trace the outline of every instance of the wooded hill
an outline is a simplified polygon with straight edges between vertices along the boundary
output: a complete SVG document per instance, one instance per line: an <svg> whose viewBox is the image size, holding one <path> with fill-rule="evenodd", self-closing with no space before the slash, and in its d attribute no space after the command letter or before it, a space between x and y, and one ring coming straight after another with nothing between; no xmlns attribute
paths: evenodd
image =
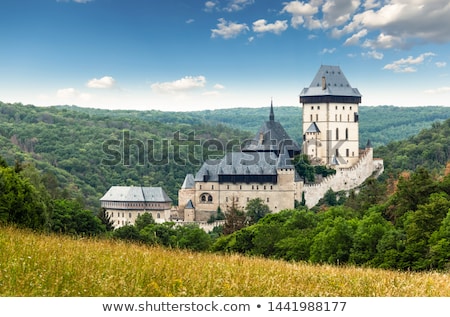
<svg viewBox="0 0 450 317"><path fill-rule="evenodd" d="M87 208L95 209L99 207L99 198L113 185L162 186L176 204L177 193L187 172L194 174L206 157L219 156L232 149L245 140L254 136L262 123L268 119L269 107L228 109L187 112L176 112L90 109L71 106L37 107L30 105L0 103L0 154L11 166L16 161L33 164L52 179L51 186L55 192L64 189L65 194L83 201ZM375 150L375 155L384 159L388 168L398 171L407 168L413 170L419 163L435 169L446 164L448 157L448 133L446 124L438 124L450 117L450 107L417 107L411 108L387 106L373 107L361 106L360 111L360 138L362 148L370 138ZM291 136L301 144L301 125L302 107L275 107L275 119L281 122ZM423 128L431 128L419 134ZM205 140L215 140L209 143Z"/></svg>

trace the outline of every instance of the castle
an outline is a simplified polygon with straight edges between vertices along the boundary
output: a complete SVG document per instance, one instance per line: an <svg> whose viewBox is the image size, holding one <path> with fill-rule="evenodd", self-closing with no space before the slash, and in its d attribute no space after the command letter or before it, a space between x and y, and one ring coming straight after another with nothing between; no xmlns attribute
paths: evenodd
<svg viewBox="0 0 450 317"><path fill-rule="evenodd" d="M249 200L260 198L275 213L285 209L293 209L296 201L304 201L308 207L314 207L329 189L336 192L356 188L372 175L379 175L383 170L383 160L373 158L373 150L369 140L365 149L359 149L359 117L358 108L361 101L361 95L357 89L351 87L339 66L322 65L309 87L303 89L300 95L300 102L303 106L303 140L302 149L286 132L280 123L276 121L272 103L270 109L269 120L264 122L254 139L249 143L244 145L241 151L226 154L222 159L206 161L195 175L187 174L178 195L178 211L184 222L205 221L219 209L225 212L232 202L238 207L244 208ZM292 162L293 157L301 153L307 155L313 164L326 166L335 169L336 173L318 183L306 184L296 171Z"/></svg>
<svg viewBox="0 0 450 317"><path fill-rule="evenodd" d="M128 224L133 224L137 216L144 212L151 212L158 222L175 221L185 223L196 222L208 231L216 224L209 224L210 228L206 228L208 219L216 215L219 209L224 212L232 205L243 209L250 200L258 198L274 213L295 207L295 202L303 202L310 208L316 205L329 189L338 192L358 188L368 177L380 175L384 169L383 160L373 158L373 150L369 140L364 150L359 148L359 117L358 108L361 101L361 95L357 89L351 87L339 66L322 65L310 85L302 90L299 100L303 107L303 118L302 123L303 139L302 148L291 138L280 123L276 121L272 102L270 107L269 120L263 123L253 140L244 144L239 152L227 153L222 159L206 160L195 175L187 174L178 193L178 206L172 206L170 210L171 201L161 188L112 187L101 200L102 205L115 221L116 228ZM308 183L297 173L292 159L299 154L307 155L312 165L321 165L334 169L336 173L313 183Z"/></svg>

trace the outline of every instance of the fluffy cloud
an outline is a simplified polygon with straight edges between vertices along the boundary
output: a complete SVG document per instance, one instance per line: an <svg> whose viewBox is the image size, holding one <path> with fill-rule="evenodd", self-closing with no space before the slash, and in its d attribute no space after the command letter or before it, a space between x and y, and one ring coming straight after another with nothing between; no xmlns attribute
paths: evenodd
<svg viewBox="0 0 450 317"><path fill-rule="evenodd" d="M414 58L415 57L410 56L393 62L393 63L385 65L383 69L389 70L393 70L395 72L405 73L412 72L416 72L417 70L418 69L414 66L416 65L423 64L427 57L435 56L435 54L430 52L425 53L421 54L420 55Z"/></svg>
<svg viewBox="0 0 450 317"><path fill-rule="evenodd" d="M268 24L266 20L262 19L261 19L254 22L253 23L253 31L257 33L271 32L276 34L280 34L288 28L287 22L286 20L282 21L277 20L275 23L270 23Z"/></svg>
<svg viewBox="0 0 450 317"><path fill-rule="evenodd" d="M86 101L90 99L91 95L90 94L82 93L77 90L74 88L62 88L64 89L59 89L57 92L57 97L62 100L67 101L73 101L82 100Z"/></svg>
<svg viewBox="0 0 450 317"><path fill-rule="evenodd" d="M182 78L171 82L167 82L157 83L151 85L152 90L159 93L170 93L185 92L196 89L205 87L206 83L206 78L203 76L186 76Z"/></svg>
<svg viewBox="0 0 450 317"><path fill-rule="evenodd" d="M310 29L316 29L331 30L331 34L337 38L344 36L347 38L345 45L362 45L367 48L374 49L406 48L417 44L430 42L437 43L445 43L450 42L450 18L450 2L446 0L391 0L387 1L377 0L322 0L300 1L296 0L285 3L280 13L286 13L291 15L291 25L296 28L300 26ZM362 36L361 31L365 33L366 41L361 44L359 40Z"/></svg>
<svg viewBox="0 0 450 317"><path fill-rule="evenodd" d="M212 29L212 33L211 36L212 38L221 37L225 39L229 39L237 37L240 34L245 32L249 30L249 27L245 24L241 24L229 21L224 20L226 19L221 18L218 20L219 22L217 25L217 29Z"/></svg>
<svg viewBox="0 0 450 317"><path fill-rule="evenodd" d="M288 13L292 15L291 21L291 25L296 28L304 24L306 20L311 22L312 17L319 12L318 4L321 4L317 1L312 1L309 3L305 3L297 1L292 1L285 4L281 12L282 13Z"/></svg>
<svg viewBox="0 0 450 317"><path fill-rule="evenodd" d="M105 76L99 79L95 78L90 80L86 83L86 86L90 88L94 88L105 89L114 87L116 82L114 78L109 76Z"/></svg>

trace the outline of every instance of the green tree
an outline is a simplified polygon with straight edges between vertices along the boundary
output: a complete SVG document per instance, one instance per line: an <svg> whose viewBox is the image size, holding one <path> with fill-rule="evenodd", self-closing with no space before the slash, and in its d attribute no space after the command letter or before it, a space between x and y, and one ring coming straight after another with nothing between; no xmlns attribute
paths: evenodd
<svg viewBox="0 0 450 317"><path fill-rule="evenodd" d="M211 239L209 235L205 231L195 224L189 224L187 225L183 225L176 227L177 243L176 241L178 247L192 250L197 251L205 251L209 249L211 245Z"/></svg>
<svg viewBox="0 0 450 317"><path fill-rule="evenodd" d="M261 219L271 212L268 206L269 205L264 204L262 199L260 198L254 198L256 199L251 199L247 204L245 208L246 214L249 220L249 225L255 224L256 223Z"/></svg>
<svg viewBox="0 0 450 317"><path fill-rule="evenodd" d="M138 231L140 231L146 227L146 226L155 224L155 222L153 218L151 213L146 212L142 214L141 214L136 218L135 222L134 226L135 225Z"/></svg>
<svg viewBox="0 0 450 317"><path fill-rule="evenodd" d="M0 222L11 223L18 224L16 225L37 229L42 229L47 221L46 205L44 203L40 198L37 191L27 178L23 177L12 168L10 167L0 167Z"/></svg>
<svg viewBox="0 0 450 317"><path fill-rule="evenodd" d="M450 210L444 219L441 224L440 228L431 235L430 240L430 246L429 267L444 270L450 269Z"/></svg>
<svg viewBox="0 0 450 317"><path fill-rule="evenodd" d="M375 258L378 252L377 248L379 242L387 231L394 229L393 228L392 224L385 219L380 211L374 206L358 223L354 236L352 250L351 248L350 262L357 264L363 264L367 263L371 264Z"/></svg>

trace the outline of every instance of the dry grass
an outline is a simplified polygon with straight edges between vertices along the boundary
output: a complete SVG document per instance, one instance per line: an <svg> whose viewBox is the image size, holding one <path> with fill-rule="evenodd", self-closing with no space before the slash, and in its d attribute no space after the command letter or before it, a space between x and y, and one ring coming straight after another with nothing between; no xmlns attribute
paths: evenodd
<svg viewBox="0 0 450 317"><path fill-rule="evenodd" d="M77 239L64 236L36 234L9 227L0 227L0 296L92 296L151 297L168 296L209 297L213 296L236 297L303 297L307 296L372 297L450 296L450 274L431 272L423 273L398 272L350 267L338 267L300 263L291 263L233 255L226 256L142 246L109 240Z"/></svg>

